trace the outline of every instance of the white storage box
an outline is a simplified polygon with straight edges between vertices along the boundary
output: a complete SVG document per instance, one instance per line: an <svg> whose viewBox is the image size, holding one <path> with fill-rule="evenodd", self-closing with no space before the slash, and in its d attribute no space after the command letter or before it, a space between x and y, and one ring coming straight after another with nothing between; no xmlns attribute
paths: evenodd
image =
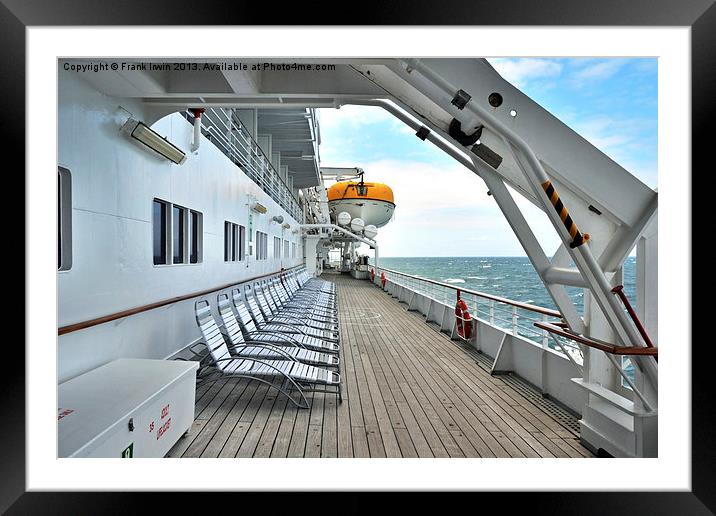
<svg viewBox="0 0 716 516"><path fill-rule="evenodd" d="M58 457L102 457L106 458L137 457L163 457L184 433L190 429L194 418L195 391L197 362L187 361L136 359L119 359L58 385Z"/></svg>

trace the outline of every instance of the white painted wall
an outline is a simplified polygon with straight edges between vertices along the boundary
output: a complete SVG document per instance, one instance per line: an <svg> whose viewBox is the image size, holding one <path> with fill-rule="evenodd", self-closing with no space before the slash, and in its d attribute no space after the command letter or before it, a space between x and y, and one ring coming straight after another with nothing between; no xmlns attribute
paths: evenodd
<svg viewBox="0 0 716 516"><path fill-rule="evenodd" d="M154 155L119 130L127 114L117 106L122 106L140 120L145 119L142 106L136 102L104 96L76 75L60 71L58 124L59 140L58 164L70 170L72 177L72 269L58 273L58 327L87 320L143 305L242 280L302 263L303 250L297 222L204 137L197 155L189 155L185 165L178 166ZM119 357L165 358L200 337L193 315L193 301L186 301L62 336L58 340L58 377L63 381ZM203 262L198 264L154 266L152 254L152 202L156 197L203 213ZM224 262L223 227L226 220L246 226L248 236L249 194L268 208L268 214L253 214L253 232L259 230L269 234L268 260L256 261L252 255L245 262ZM177 112L158 121L151 127L184 151L189 152L193 127ZM273 259L273 236L282 236L282 227L270 221L273 215L282 215L292 228L283 232L283 237L297 244L297 258Z"/></svg>

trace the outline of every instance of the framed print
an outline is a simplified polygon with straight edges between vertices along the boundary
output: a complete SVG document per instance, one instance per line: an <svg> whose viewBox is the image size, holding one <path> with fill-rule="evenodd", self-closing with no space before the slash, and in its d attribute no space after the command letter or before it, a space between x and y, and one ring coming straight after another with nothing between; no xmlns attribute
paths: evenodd
<svg viewBox="0 0 716 516"><path fill-rule="evenodd" d="M200 11L184 3L110 6L5 0L0 7L6 155L25 166L25 350L9 346L3 393L5 450L0 505L7 513L109 511L128 500L147 503L138 491L163 491L175 509L207 490L288 507L328 490L331 510L372 510L359 491L459 492L503 511L505 496L530 497L543 512L709 514L716 510L708 345L694 345L694 299L692 258L708 256L692 248L691 209L709 204L692 197L693 169L706 169L713 101L716 9L711 1L577 4L555 0L525 9L521 2L364 6L337 22L314 22L310 6L204 5ZM710 219L694 215L702 247Z"/></svg>

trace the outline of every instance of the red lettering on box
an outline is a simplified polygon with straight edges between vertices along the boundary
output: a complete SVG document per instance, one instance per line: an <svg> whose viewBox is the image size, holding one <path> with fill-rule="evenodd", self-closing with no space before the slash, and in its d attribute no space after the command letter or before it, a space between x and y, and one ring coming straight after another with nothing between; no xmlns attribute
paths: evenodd
<svg viewBox="0 0 716 516"><path fill-rule="evenodd" d="M159 440L166 432L170 427L171 422L171 418L170 418L166 420L166 421L158 430L156 439Z"/></svg>
<svg viewBox="0 0 716 516"><path fill-rule="evenodd" d="M74 410L72 409L64 409L60 408L58 414L58 421L65 417L74 412Z"/></svg>

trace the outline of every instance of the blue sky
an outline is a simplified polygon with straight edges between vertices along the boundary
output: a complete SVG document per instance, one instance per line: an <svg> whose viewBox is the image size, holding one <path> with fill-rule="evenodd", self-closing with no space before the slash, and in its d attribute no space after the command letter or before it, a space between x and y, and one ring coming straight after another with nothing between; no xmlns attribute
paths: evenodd
<svg viewBox="0 0 716 516"><path fill-rule="evenodd" d="M395 219L380 230L378 238L382 256L523 256L524 252L480 179L429 143L417 139L412 130L378 107L345 106L338 110L319 109L321 128L321 166L355 166L364 168L366 180L385 182L393 188L397 205ZM499 73L650 187L657 187L657 60L649 58L502 58L489 60ZM518 203L531 223L546 253L550 256L560 243L545 215L518 195Z"/></svg>

